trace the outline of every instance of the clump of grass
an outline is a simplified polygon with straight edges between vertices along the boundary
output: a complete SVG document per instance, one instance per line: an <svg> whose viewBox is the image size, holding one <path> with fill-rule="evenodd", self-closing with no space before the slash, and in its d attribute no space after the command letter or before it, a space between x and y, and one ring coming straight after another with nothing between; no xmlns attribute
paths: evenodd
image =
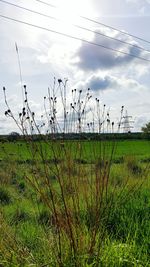
<svg viewBox="0 0 150 267"><path fill-rule="evenodd" d="M4 161L0 162L0 181L1 185L4 185L5 186L10 184L12 180L12 177L14 177L14 175L16 172L16 163L14 162L12 163L10 159L9 161L7 157L7 160L2 160ZM7 167L7 172L6 170ZM6 153L7 155L7 152Z"/></svg>
<svg viewBox="0 0 150 267"><path fill-rule="evenodd" d="M100 261L99 266L110 267L108 266L117 267L139 267L146 266L142 264L144 263L145 265L146 259L147 258L141 257L140 250L138 255L134 242L127 242L125 243L112 240L108 239L105 244L104 247L102 257Z"/></svg>
<svg viewBox="0 0 150 267"><path fill-rule="evenodd" d="M13 213L11 220L11 224L14 225L16 225L22 222L24 222L30 220L30 218L31 218L29 213L22 209L17 208Z"/></svg>
<svg viewBox="0 0 150 267"><path fill-rule="evenodd" d="M0 187L0 204L5 205L7 205L11 203L12 201L12 199L9 191L5 188L4 187Z"/></svg>
<svg viewBox="0 0 150 267"><path fill-rule="evenodd" d="M125 160L128 170L134 175L141 175L142 173L142 169L141 167L134 156L127 156Z"/></svg>
<svg viewBox="0 0 150 267"><path fill-rule="evenodd" d="M122 157L120 157L115 159L114 158L113 163L118 164L122 164L124 162L124 158Z"/></svg>
<svg viewBox="0 0 150 267"><path fill-rule="evenodd" d="M16 238L16 234L10 226L11 225L8 225L2 215L1 213L0 216L0 226L1 224L0 231L0 237L1 235L0 242L0 263L2 267L5 266L5 267L14 266L30 266L30 264L34 264L36 262L32 254L27 247L22 244L22 242Z"/></svg>
<svg viewBox="0 0 150 267"><path fill-rule="evenodd" d="M18 185L19 192L21 193L25 192L26 186L24 181L20 181Z"/></svg>
<svg viewBox="0 0 150 267"><path fill-rule="evenodd" d="M134 192L132 192L132 198L130 194L126 196L124 191L122 198L125 196L124 201L124 203L120 203L116 201L114 203L114 208L111 212L108 221L107 220L106 225L109 235L110 235L117 240L123 242L128 242L126 241L132 242L134 239L134 241L137 246L143 246L144 250L148 252L148 247L149 241L148 241L150 234L149 222L150 218L149 211L149 203L147 200L148 195L149 197L149 193L145 191L144 187L140 188ZM147 196L146 198L144 197ZM144 239L143 237L144 234Z"/></svg>
<svg viewBox="0 0 150 267"><path fill-rule="evenodd" d="M38 224L39 223L46 226L50 226L51 224L51 217L48 211L47 210L43 210L39 212L38 220Z"/></svg>

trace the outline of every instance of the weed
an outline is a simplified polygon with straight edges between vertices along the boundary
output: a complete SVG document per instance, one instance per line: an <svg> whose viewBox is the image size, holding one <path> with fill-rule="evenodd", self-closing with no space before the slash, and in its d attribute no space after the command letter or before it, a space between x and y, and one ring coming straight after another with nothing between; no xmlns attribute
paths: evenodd
<svg viewBox="0 0 150 267"><path fill-rule="evenodd" d="M139 229L140 224L144 225L143 218L143 210L134 207L136 211L136 215L133 211L131 204L127 199L139 190L138 186L142 184L142 178L138 184L136 179L129 179L130 176L142 175L143 171L135 160L127 158L125 161L127 171L123 178L123 170L121 165L121 172L116 175L116 183L111 176L111 170L114 160L114 156L116 145L115 141L111 143L102 141L86 142L79 137L85 132L96 133L114 131L114 123L110 121L110 115L105 104L101 108L100 101L96 98L96 117L89 105L91 97L89 88L85 96L81 90L72 89L72 102L67 106L66 89L67 81L63 82L60 78L58 81L58 88L56 88L56 79L52 90L48 89L48 96L44 96L44 114L41 115L40 124L35 112L31 110L26 86L24 86L24 106L16 119L7 102L6 91L4 87L4 95L7 108L6 115L14 120L25 139L26 149L30 158L26 157L24 173L25 182L19 181L19 186L20 190L24 191L26 182L30 193L31 187L34 192L34 200L39 211L37 221L30 220L30 214L23 209L17 209L14 213L12 219L12 226L17 227L19 238L28 249L33 252L34 257L38 262L52 266L67 267L90 266L116 266L135 266L136 260L133 255L131 246L127 243L129 236L134 238L138 244L142 239ZM112 244L109 260L105 258L106 254L102 249L107 237L116 239L117 245ZM56 93L60 89L60 97L62 101L63 111L63 122L58 123L57 104L57 98ZM78 133L78 140L69 142L66 137L73 132ZM124 107L122 105L118 129L120 131L123 115ZM51 262L46 252L46 248L50 248L50 253L53 256ZM121 155L119 164L123 164ZM144 228L148 233L147 224ZM41 205L43 209L38 208ZM46 228L46 236L44 232Z"/></svg>

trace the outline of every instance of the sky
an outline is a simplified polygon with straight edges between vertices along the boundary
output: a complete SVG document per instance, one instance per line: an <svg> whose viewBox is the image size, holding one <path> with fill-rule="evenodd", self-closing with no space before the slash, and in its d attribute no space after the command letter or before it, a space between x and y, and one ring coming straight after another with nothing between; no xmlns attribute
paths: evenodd
<svg viewBox="0 0 150 267"><path fill-rule="evenodd" d="M22 77L22 84L26 84L32 109L39 115L43 112L43 98L47 93L47 88L53 86L54 78L59 79L68 79L67 86L67 95L68 107L71 100L71 90L75 88L84 92L90 87L92 95L91 106L93 108L95 99L96 98L100 99L101 107L105 104L111 115L112 120L119 121L121 106L124 106L131 118L133 127L132 131L140 131L142 127L150 120L150 62L127 55L130 54L150 60L150 43L141 41L133 36L139 37L150 42L150 34L148 26L150 23L150 0L83 0L70 1L72 0L45 0L49 5L45 5L39 1L35 0L8 0L7 2L45 14L47 17L24 10L0 1L0 15L9 17L45 28L49 29L49 31L29 26L0 17L0 134L7 134L13 131L17 131L17 128L11 119L5 116L6 107L3 94L3 86L6 86L7 98L12 111L17 116L22 107L22 93L18 57L15 46L15 42L18 48ZM78 38L77 39L69 38L63 35L57 34L51 31L58 32ZM101 24L108 25L130 35L121 33ZM63 110L59 107L60 99L58 95L58 102L59 118ZM78 27L73 27L74 24L89 30L84 30ZM94 23L90 20L93 20L103 24ZM113 38L118 39L124 42L115 41ZM114 50L109 50L101 46L104 46ZM100 46L92 45L91 43L99 44ZM87 20L82 17L91 18ZM105 35L112 37L108 39ZM142 49L135 47L139 45ZM120 53L115 50L117 50L124 52Z"/></svg>

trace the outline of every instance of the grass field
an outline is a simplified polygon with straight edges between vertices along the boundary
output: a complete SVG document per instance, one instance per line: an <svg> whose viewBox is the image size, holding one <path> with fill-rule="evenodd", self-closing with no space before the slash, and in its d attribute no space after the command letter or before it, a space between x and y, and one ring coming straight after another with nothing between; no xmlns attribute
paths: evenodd
<svg viewBox="0 0 150 267"><path fill-rule="evenodd" d="M10 266L15 267L29 266L48 267L62 266L67 267L75 266L88 267L141 267L150 266L150 174L149 170L150 152L150 141L130 141L126 140L114 142L78 141L58 141L46 143L31 142L27 146L26 142L8 142L0 144L0 260L0 267Z"/></svg>
<svg viewBox="0 0 150 267"><path fill-rule="evenodd" d="M132 155L140 159L146 159L150 157L150 141L142 140L125 140L123 141L117 141L115 145L115 151L113 156L114 158L118 158L130 155L131 156ZM32 158L31 147L24 142L20 142L19 141L15 142L12 142L0 143L0 159L7 158L21 159L25 160L30 159ZM111 150L114 145L114 141L110 142L110 141L103 142L97 141L83 141L81 142L83 147L84 153L82 154L83 158L88 160L92 157L97 156L100 154L100 149L105 149L107 154L110 154ZM58 145L62 144L62 141L55 143L48 142L46 145L45 142L41 142L42 147L45 154L45 157L50 158L54 155L53 154L52 147L57 150ZM75 153L77 149L79 141L67 141L64 145L71 148L73 152L71 153ZM95 153L94 155L93 151L94 149Z"/></svg>

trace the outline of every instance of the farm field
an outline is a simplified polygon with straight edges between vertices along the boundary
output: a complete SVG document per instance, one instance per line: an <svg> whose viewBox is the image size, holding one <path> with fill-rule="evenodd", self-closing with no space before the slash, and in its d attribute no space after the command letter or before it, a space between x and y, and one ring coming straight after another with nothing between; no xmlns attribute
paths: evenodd
<svg viewBox="0 0 150 267"><path fill-rule="evenodd" d="M0 261L2 267L42 266L85 267L133 267L150 266L150 159L150 141L131 141L127 140L114 142L86 141L59 141L53 142L32 142L28 144L24 142L6 142L0 144Z"/></svg>
<svg viewBox="0 0 150 267"><path fill-rule="evenodd" d="M103 153L104 149L105 149L108 156L111 152L113 146L115 151L114 150L113 157L115 158L119 158L130 155L134 156L139 159L148 159L150 156L150 141L146 140L123 140L121 141L116 141L114 144L114 141L80 141L82 142L76 141L66 141L64 146L69 147L69 149L73 151L71 152L75 155L78 148L78 144L82 145L83 148L82 157L88 161L96 156L97 158L100 153ZM31 154L33 146L37 148L38 141L33 144L29 143L27 145L25 141L17 141L15 142L10 142L0 143L0 158L1 160L5 158L9 159L20 160L25 160L33 158L32 152ZM54 142L48 141L47 143L40 141L39 150L42 145L42 148L44 155L47 159L53 157L53 149L58 150L64 142L60 141Z"/></svg>

